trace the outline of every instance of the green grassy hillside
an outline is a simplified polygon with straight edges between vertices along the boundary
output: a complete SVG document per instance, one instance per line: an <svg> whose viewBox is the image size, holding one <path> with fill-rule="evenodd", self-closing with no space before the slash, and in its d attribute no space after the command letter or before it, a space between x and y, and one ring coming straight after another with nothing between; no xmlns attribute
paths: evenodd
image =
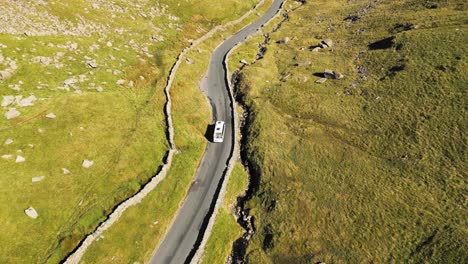
<svg viewBox="0 0 468 264"><path fill-rule="evenodd" d="M106 1L2 1L0 12L2 19L0 26L0 100L2 104L0 122L0 211L1 227L0 252L2 263L59 262L106 216L115 205L136 192L157 170L167 149L163 108L165 101L163 91L168 73L178 53L194 39L198 38L217 25L238 18L258 1L229 0L215 6L209 1ZM23 211L31 205L40 216L32 220ZM89 169L82 166L84 159L95 162ZM42 177L40 182L31 182L34 177Z"/></svg>
<svg viewBox="0 0 468 264"><path fill-rule="evenodd" d="M468 31L466 20L468 14L466 1L440 1L405 0L393 1L307 1L300 9L290 13L289 18L276 33L272 33L264 58L244 69L239 77L238 94L251 112L245 130L244 157L259 183L253 198L248 203L249 213L255 217L256 232L245 256L249 263L374 263L464 263L468 262L466 184L466 106ZM242 59L254 61L257 50L251 49L264 40L262 36L251 40L233 56L233 64ZM344 74L342 80L328 80L322 84L314 82L322 77L326 68ZM311 51L324 39L333 39L333 47ZM275 43L288 37L287 43Z"/></svg>

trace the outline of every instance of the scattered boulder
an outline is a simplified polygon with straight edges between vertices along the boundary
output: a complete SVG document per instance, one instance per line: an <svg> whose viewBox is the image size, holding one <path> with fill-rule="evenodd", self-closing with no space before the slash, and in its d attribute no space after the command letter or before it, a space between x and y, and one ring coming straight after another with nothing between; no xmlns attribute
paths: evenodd
<svg viewBox="0 0 468 264"><path fill-rule="evenodd" d="M70 43L69 46L69 50L72 51L73 51L78 49L78 44L76 43Z"/></svg>
<svg viewBox="0 0 468 264"><path fill-rule="evenodd" d="M328 79L326 78L321 78L317 80L314 82L321 84L325 83Z"/></svg>
<svg viewBox="0 0 468 264"><path fill-rule="evenodd" d="M30 95L29 97L22 99L21 98L18 102L17 100L17 105L21 107L33 106L35 101L38 99L33 95Z"/></svg>
<svg viewBox="0 0 468 264"><path fill-rule="evenodd" d="M250 64L245 60L243 59L239 62L245 65L246 65Z"/></svg>
<svg viewBox="0 0 468 264"><path fill-rule="evenodd" d="M9 159L13 157L13 155L9 154L6 154L2 155L2 158L5 159Z"/></svg>
<svg viewBox="0 0 468 264"><path fill-rule="evenodd" d="M15 109L17 108L9 108L9 110L4 114L6 115L4 115L7 120L13 119L19 116L20 116L21 113L17 110Z"/></svg>
<svg viewBox="0 0 468 264"><path fill-rule="evenodd" d="M322 49L320 46L319 46L312 48L312 52L317 52Z"/></svg>
<svg viewBox="0 0 468 264"><path fill-rule="evenodd" d="M335 79L340 80L344 78L344 75L342 73L335 71L334 70L335 78Z"/></svg>
<svg viewBox="0 0 468 264"><path fill-rule="evenodd" d="M94 69L98 67L96 60L87 60L86 63L88 68L90 68Z"/></svg>
<svg viewBox="0 0 468 264"><path fill-rule="evenodd" d="M15 141L13 139L9 138L7 139L6 139L4 143L5 145L9 145L13 143Z"/></svg>
<svg viewBox="0 0 468 264"><path fill-rule="evenodd" d="M35 183L41 181L46 177L44 176L36 176L38 177L33 177L32 179L32 183Z"/></svg>
<svg viewBox="0 0 468 264"><path fill-rule="evenodd" d="M339 72L330 70L325 70L323 75L324 75L325 78L330 79L334 79L339 80L344 78L344 75Z"/></svg>
<svg viewBox="0 0 468 264"><path fill-rule="evenodd" d="M105 91L104 90L101 86L97 86L99 87L96 87L96 91L101 92Z"/></svg>
<svg viewBox="0 0 468 264"><path fill-rule="evenodd" d="M85 159L84 161L83 159L82 166L82 167L86 168L90 168L92 165L93 167L94 161Z"/></svg>
<svg viewBox="0 0 468 264"><path fill-rule="evenodd" d="M35 219L39 216L37 212L33 207L30 207L24 210L24 211L26 215L33 219Z"/></svg>
<svg viewBox="0 0 468 264"><path fill-rule="evenodd" d="M63 174L68 175L66 174L70 174L70 171L69 170L65 168L61 168Z"/></svg>
<svg viewBox="0 0 468 264"><path fill-rule="evenodd" d="M63 84L66 86L68 86L74 84L78 82L78 80L74 78L70 78L66 80L65 80Z"/></svg>
<svg viewBox="0 0 468 264"><path fill-rule="evenodd" d="M41 65L46 66L50 65L53 61L53 59L49 57L39 56L37 57L32 58L31 62L36 63L40 63Z"/></svg>
<svg viewBox="0 0 468 264"><path fill-rule="evenodd" d="M324 47L322 48L328 48L326 47L330 48L333 47L333 41L330 39L325 39L321 41L320 46Z"/></svg>
<svg viewBox="0 0 468 264"><path fill-rule="evenodd" d="M334 79L334 72L331 70L326 69L324 72L324 77L328 79Z"/></svg>
<svg viewBox="0 0 468 264"><path fill-rule="evenodd" d="M21 163L26 161L26 160L23 156L17 155L15 162L17 163Z"/></svg>
<svg viewBox="0 0 468 264"><path fill-rule="evenodd" d="M7 96L3 96L3 99L1 105L3 107L5 107L15 102L15 97L11 95Z"/></svg>
<svg viewBox="0 0 468 264"><path fill-rule="evenodd" d="M126 81L122 79L118 79L120 80L117 80L116 84L118 85L122 85L125 84Z"/></svg>
<svg viewBox="0 0 468 264"><path fill-rule="evenodd" d="M57 116L53 113L48 113L45 117L49 119L55 119L56 117Z"/></svg>
<svg viewBox="0 0 468 264"><path fill-rule="evenodd" d="M12 73L9 71L0 71L0 80L4 80L8 79L12 77Z"/></svg>
<svg viewBox="0 0 468 264"><path fill-rule="evenodd" d="M276 42L278 44L287 44L290 40L290 38L288 37L284 37L286 38L281 39Z"/></svg>

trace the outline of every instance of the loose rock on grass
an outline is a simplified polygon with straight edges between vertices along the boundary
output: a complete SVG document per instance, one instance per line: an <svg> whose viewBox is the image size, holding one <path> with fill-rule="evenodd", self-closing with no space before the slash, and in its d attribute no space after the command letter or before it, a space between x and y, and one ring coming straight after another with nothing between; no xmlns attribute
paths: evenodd
<svg viewBox="0 0 468 264"><path fill-rule="evenodd" d="M6 115L4 115L7 120L13 119L19 116L20 116L20 112L14 108L9 108L9 110L4 114Z"/></svg>
<svg viewBox="0 0 468 264"><path fill-rule="evenodd" d="M44 117L51 119L55 119L56 117L57 116L53 113L50 113L48 114Z"/></svg>
<svg viewBox="0 0 468 264"><path fill-rule="evenodd" d="M15 162L17 163L21 163L26 161L26 160L23 156L17 155Z"/></svg>
<svg viewBox="0 0 468 264"><path fill-rule="evenodd" d="M85 159L84 161L83 159L82 166L82 167L86 168L90 168L92 165L93 167L94 161Z"/></svg>
<svg viewBox="0 0 468 264"><path fill-rule="evenodd" d="M330 79L334 79L339 80L344 78L344 75L339 72L326 69L323 74L325 78Z"/></svg>
<svg viewBox="0 0 468 264"><path fill-rule="evenodd" d="M33 219L35 219L39 216L37 212L33 207L30 207L24 210L24 211L26 215Z"/></svg>
<svg viewBox="0 0 468 264"><path fill-rule="evenodd" d="M44 176L36 176L38 177L33 177L32 179L32 183L35 183L41 181L46 177Z"/></svg>

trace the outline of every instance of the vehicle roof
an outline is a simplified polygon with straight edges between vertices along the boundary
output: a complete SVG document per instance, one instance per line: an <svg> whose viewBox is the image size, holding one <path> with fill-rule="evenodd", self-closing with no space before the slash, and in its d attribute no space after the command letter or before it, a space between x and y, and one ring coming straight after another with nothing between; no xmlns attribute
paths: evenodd
<svg viewBox="0 0 468 264"><path fill-rule="evenodd" d="M217 121L215 127L215 131L218 132L222 131L224 125L224 121Z"/></svg>

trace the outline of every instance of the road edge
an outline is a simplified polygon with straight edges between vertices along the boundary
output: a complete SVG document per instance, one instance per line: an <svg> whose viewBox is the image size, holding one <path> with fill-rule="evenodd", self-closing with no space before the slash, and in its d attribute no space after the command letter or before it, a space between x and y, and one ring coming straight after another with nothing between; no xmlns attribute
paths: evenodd
<svg viewBox="0 0 468 264"><path fill-rule="evenodd" d="M238 105L234 97L234 92L231 80L231 74L229 70L229 58L232 52L236 50L239 46L243 45L246 41L262 32L262 29L277 17L279 16L287 0L285 0L273 17L265 23L254 33L250 35L241 42L240 42L227 53L224 59L223 66L226 70L226 74L225 78L228 84L229 95L231 102L231 111L233 116L234 128L233 139L234 137L234 145L232 155L228 163L227 169L217 201L216 201L214 210L211 216L201 242L195 254L190 263L193 264L197 264L201 263L206 245L209 239L219 211L219 207L223 204L225 195L227 190L227 186L234 166L240 158L240 144L239 140L240 130L238 113L236 109Z"/></svg>

